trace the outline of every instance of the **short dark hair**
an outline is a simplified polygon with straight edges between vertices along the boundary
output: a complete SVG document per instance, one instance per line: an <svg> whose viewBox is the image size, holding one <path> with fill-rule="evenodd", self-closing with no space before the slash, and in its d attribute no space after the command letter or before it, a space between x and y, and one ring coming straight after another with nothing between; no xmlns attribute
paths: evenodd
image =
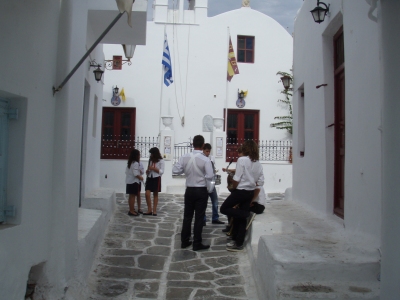
<svg viewBox="0 0 400 300"><path fill-rule="evenodd" d="M212 148L211 144L207 143L206 142L203 146L203 150L211 150Z"/></svg>
<svg viewBox="0 0 400 300"><path fill-rule="evenodd" d="M193 147L196 148L202 148L203 145L205 140L203 139L205 138L201 135L196 135L195 137L194 135L193 142Z"/></svg>

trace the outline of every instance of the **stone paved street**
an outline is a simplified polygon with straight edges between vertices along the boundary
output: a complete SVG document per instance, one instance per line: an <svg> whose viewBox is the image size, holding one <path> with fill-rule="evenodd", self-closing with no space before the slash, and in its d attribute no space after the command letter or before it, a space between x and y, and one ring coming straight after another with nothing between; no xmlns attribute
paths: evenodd
<svg viewBox="0 0 400 300"><path fill-rule="evenodd" d="M226 236L221 230L226 226L211 224L211 207L210 200L207 209L207 226L203 228L203 243L212 245L209 250L195 252L189 247L185 249L180 249L180 234L183 215L183 206L184 200L182 195L160 194L157 216L127 216L128 206L125 194L117 194L117 207L95 261L89 280L91 295L88 299L102 300L107 299L214 299L218 300L245 299L258 299L251 272L249 260L246 252L229 252L225 249L226 241ZM142 211L147 211L144 197L142 194ZM220 215L220 220L227 222L225 216ZM225 197L220 197L220 205Z"/></svg>

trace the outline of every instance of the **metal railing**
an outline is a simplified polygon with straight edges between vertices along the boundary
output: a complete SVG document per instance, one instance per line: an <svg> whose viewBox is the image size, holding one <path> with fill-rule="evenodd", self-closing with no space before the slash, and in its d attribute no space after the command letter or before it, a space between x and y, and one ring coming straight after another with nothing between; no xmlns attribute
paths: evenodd
<svg viewBox="0 0 400 300"><path fill-rule="evenodd" d="M138 137L127 135L123 136L107 135L103 135L101 146L101 159L128 159L130 153L132 149L136 149L140 151L141 158L149 158L149 150L154 147L159 147L159 137Z"/></svg>
<svg viewBox="0 0 400 300"><path fill-rule="evenodd" d="M259 145L259 161L286 161L291 162L292 157L291 156L292 140L281 141L269 140L271 141L263 140L259 140L255 142ZM226 145L227 149L226 153L227 157L227 160L234 159L235 162L238 157L238 153L237 149L245 140L231 139L227 138L227 142Z"/></svg>
<svg viewBox="0 0 400 300"><path fill-rule="evenodd" d="M174 164L178 161L181 156L187 153L189 153L193 151L193 147L191 143L189 142L182 142L184 143L179 143L174 145L174 155L173 164Z"/></svg>
<svg viewBox="0 0 400 300"><path fill-rule="evenodd" d="M292 162L292 141L290 140L285 141L259 141L259 153L260 161L287 161Z"/></svg>

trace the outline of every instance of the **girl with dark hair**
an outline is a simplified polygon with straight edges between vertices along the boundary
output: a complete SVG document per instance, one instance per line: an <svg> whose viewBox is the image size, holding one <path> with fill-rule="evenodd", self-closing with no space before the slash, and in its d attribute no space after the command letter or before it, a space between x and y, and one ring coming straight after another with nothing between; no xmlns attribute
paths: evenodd
<svg viewBox="0 0 400 300"><path fill-rule="evenodd" d="M128 201L129 207L128 216L138 216L138 213L135 211L134 206L135 202L135 198L140 190L140 181L143 181L143 177L141 175L139 161L140 163L140 153L137 149L133 149L130 154L127 164L126 171L125 170L126 178L126 192L129 196Z"/></svg>
<svg viewBox="0 0 400 300"><path fill-rule="evenodd" d="M250 216L252 218L254 217L254 213L250 212L250 204L253 198L256 186L262 186L264 183L263 169L258 160L259 158L258 145L252 140L243 142L242 149L243 156L238 158L236 166L235 174L233 177L232 185L233 189L230 195L226 199L219 210L223 214L228 215L234 218L233 226L237 231L234 241L228 243L226 247L227 251L243 251L244 247L244 239L246 231L247 221L246 219Z"/></svg>
<svg viewBox="0 0 400 300"><path fill-rule="evenodd" d="M146 171L147 177L145 187L145 194L148 211L147 213L143 213L143 215L150 215L157 216L158 194L161 190L161 176L164 172L164 161L162 157L158 148L154 147L149 150L150 154L148 168ZM153 194L153 207L151 201L151 191Z"/></svg>

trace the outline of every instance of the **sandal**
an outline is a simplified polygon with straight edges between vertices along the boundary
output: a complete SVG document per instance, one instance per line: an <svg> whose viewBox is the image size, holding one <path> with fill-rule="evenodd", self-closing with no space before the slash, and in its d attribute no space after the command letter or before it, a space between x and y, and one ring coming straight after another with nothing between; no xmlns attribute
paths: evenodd
<svg viewBox="0 0 400 300"><path fill-rule="evenodd" d="M147 212L149 213L143 213L143 215L153 215L153 213L151 212Z"/></svg>
<svg viewBox="0 0 400 300"><path fill-rule="evenodd" d="M153 216L157 216L157 213L152 213Z"/></svg>
<svg viewBox="0 0 400 300"><path fill-rule="evenodd" d="M128 211L128 215L131 216L138 216L139 215L135 210L133 214L131 211Z"/></svg>
<svg viewBox="0 0 400 300"><path fill-rule="evenodd" d="M139 214L143 214L143 211L139 209L138 212Z"/></svg>

